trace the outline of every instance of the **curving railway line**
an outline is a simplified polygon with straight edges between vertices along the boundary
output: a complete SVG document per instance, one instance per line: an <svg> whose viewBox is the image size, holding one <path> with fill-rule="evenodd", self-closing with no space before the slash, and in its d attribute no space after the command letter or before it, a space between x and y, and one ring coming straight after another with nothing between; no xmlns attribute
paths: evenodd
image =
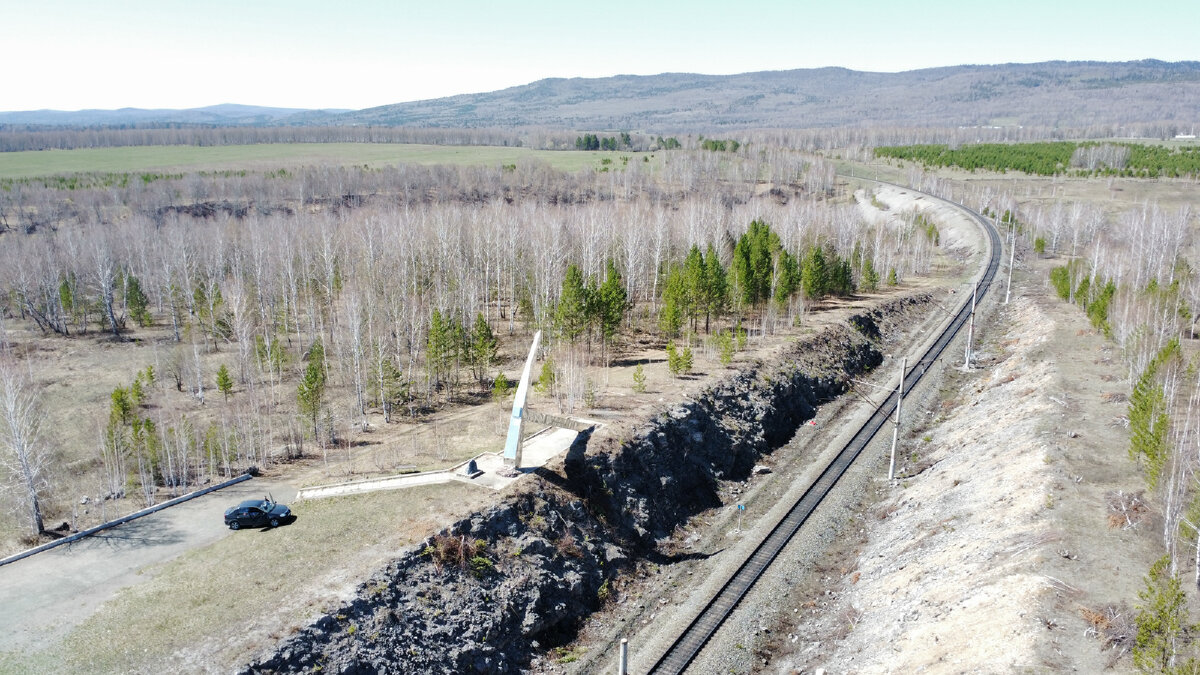
<svg viewBox="0 0 1200 675"><path fill-rule="evenodd" d="M676 674L684 671L769 566L894 412L900 391L893 391L889 397L878 406L872 415L754 550L725 584L651 668L650 673ZM921 380L928 368L943 352L970 318L973 308L972 298L966 296L962 304L937 338L919 359L908 368L902 379L902 391L906 394ZM1000 239L993 225L978 213L962 205L922 193L927 197L952 205L969 214L988 236L988 262L978 280L977 294L981 299L988 290L1000 264ZM895 185L903 189L919 192L903 186Z"/></svg>

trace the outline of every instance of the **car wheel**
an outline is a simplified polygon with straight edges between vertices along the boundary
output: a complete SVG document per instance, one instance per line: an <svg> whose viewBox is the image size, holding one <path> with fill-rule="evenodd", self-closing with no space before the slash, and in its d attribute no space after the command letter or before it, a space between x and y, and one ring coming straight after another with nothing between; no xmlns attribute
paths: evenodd
<svg viewBox="0 0 1200 675"><path fill-rule="evenodd" d="M240 525L238 521L235 520L230 522L229 526L231 530L236 530L240 529Z"/></svg>
<svg viewBox="0 0 1200 675"><path fill-rule="evenodd" d="M280 521L276 518L272 518L270 521L270 525L272 528L277 527L278 527Z"/></svg>

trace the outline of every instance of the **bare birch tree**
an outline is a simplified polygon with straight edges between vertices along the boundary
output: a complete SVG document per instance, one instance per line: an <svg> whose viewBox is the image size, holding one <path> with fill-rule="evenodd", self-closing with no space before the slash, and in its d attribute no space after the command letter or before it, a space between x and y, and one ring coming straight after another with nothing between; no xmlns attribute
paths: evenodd
<svg viewBox="0 0 1200 675"><path fill-rule="evenodd" d="M29 526L31 533L37 535L44 531L42 503L48 484L48 477L51 454L42 440L40 433L41 412L38 392L27 371L7 355L0 355L0 465L3 469L3 491L14 494L14 502L21 517Z"/></svg>

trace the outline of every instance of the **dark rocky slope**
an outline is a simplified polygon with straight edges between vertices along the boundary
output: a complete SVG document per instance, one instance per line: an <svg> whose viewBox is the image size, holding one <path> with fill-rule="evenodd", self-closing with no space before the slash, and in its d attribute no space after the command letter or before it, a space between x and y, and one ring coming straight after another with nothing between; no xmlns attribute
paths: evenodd
<svg viewBox="0 0 1200 675"><path fill-rule="evenodd" d="M538 470L492 508L456 523L392 562L359 587L355 600L310 625L246 668L245 672L420 673L520 672L538 651L570 639L581 620L612 595L613 582L640 557L666 557L657 544L694 515L719 504L718 481L746 479L758 457L784 444L820 404L844 392L850 377L876 367L883 359L876 342L905 317L923 311L929 296L899 299L850 321L858 330L839 326L792 345L775 362L746 369L704 391L694 399L673 407L621 437L608 431L589 441L585 432L562 461Z"/></svg>

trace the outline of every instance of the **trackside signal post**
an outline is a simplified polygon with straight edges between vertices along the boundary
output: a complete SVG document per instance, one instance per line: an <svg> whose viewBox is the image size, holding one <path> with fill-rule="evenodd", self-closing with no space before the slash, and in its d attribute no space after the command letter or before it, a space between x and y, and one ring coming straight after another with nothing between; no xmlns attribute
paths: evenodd
<svg viewBox="0 0 1200 675"><path fill-rule="evenodd" d="M514 400L503 457L505 465L515 469L521 467L522 453L523 427L526 409L526 402L533 364L535 360L541 337L541 331L537 331L534 336L533 342L523 369Z"/></svg>

